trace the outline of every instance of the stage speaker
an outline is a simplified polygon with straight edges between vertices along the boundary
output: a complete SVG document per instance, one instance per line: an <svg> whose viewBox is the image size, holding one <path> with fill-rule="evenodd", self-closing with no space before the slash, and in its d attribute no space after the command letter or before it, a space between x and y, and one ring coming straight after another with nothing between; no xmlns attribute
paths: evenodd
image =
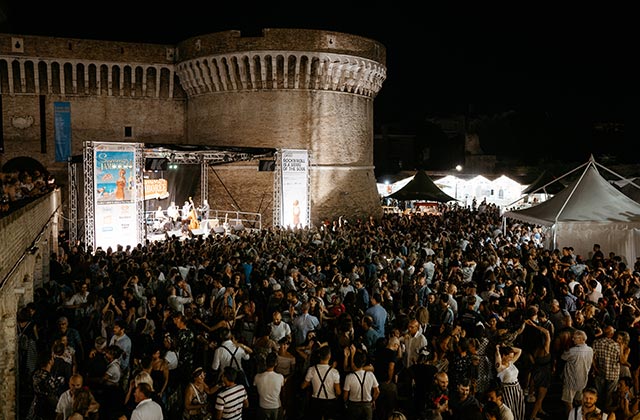
<svg viewBox="0 0 640 420"><path fill-rule="evenodd" d="M258 170L261 171L275 171L275 161L273 160L260 160L259 162L259 166Z"/></svg>
<svg viewBox="0 0 640 420"><path fill-rule="evenodd" d="M166 171L168 168L168 159L166 158L146 158L145 161L145 171L157 171L155 170Z"/></svg>

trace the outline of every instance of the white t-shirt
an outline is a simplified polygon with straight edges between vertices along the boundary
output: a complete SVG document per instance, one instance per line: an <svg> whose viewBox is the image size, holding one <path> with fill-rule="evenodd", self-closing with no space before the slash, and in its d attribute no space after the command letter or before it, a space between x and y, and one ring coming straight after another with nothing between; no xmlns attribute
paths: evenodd
<svg viewBox="0 0 640 420"><path fill-rule="evenodd" d="M278 409L280 406L280 396L282 388L284 384L284 376L273 371L266 371L255 375L254 380L254 385L256 386L259 397L259 406L264 409Z"/></svg>

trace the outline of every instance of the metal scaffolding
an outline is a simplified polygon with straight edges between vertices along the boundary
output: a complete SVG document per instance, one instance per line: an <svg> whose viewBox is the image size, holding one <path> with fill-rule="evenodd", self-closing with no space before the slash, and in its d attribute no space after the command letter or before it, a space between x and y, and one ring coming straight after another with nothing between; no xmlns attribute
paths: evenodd
<svg viewBox="0 0 640 420"><path fill-rule="evenodd" d="M77 167L70 156L68 159L68 179L69 201L69 240L71 244L77 243L78 235L77 228L78 230L78 188Z"/></svg>
<svg viewBox="0 0 640 420"><path fill-rule="evenodd" d="M95 243L95 217L94 198L95 190L93 181L87 183L87 180L94 180L94 147L93 142L84 142L83 150L84 154L83 163L85 180L84 185L84 205L85 217L84 230L85 232L84 243L93 247Z"/></svg>

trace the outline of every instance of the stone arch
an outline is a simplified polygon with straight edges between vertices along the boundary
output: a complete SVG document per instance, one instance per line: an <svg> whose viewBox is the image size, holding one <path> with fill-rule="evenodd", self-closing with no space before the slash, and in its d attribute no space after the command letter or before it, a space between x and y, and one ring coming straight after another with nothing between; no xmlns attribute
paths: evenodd
<svg viewBox="0 0 640 420"><path fill-rule="evenodd" d="M99 89L101 97L102 96L108 96L109 94L109 70L107 65L103 64L104 65L100 65Z"/></svg>
<svg viewBox="0 0 640 420"><path fill-rule="evenodd" d="M8 173L15 172L26 171L32 174L37 169L43 176L45 180L48 175L48 172L45 165L44 165L39 161L29 156L21 156L10 159L2 166L2 172Z"/></svg>
<svg viewBox="0 0 640 420"><path fill-rule="evenodd" d="M69 94L76 93L73 84L73 66L70 62L63 63L63 77L64 89L62 89L65 94Z"/></svg>
<svg viewBox="0 0 640 420"><path fill-rule="evenodd" d="M133 70L134 84L134 88L133 92L134 96L139 97L143 97L144 95L143 83L144 77L144 68L141 66L136 66Z"/></svg>
<svg viewBox="0 0 640 420"><path fill-rule="evenodd" d="M286 70L287 79L285 82L285 87L291 89L296 88L296 81L299 76L297 71L298 67L297 67L299 59L296 55L291 54L287 57L286 61L287 71Z"/></svg>
<svg viewBox="0 0 640 420"><path fill-rule="evenodd" d="M170 88L171 72L168 68L162 67L160 70L160 97L165 98L170 98L171 96ZM204 67L209 71L205 63Z"/></svg>
<svg viewBox="0 0 640 420"><path fill-rule="evenodd" d="M241 62L241 70L243 73L243 84L245 89L247 88L252 89L253 87L251 75L251 60L247 55L243 55L240 60Z"/></svg>
<svg viewBox="0 0 640 420"><path fill-rule="evenodd" d="M267 76L263 80L263 87L267 89L274 89L273 83L275 70L274 68L274 61L272 55L265 55L264 58L264 63L265 67L263 72Z"/></svg>
<svg viewBox="0 0 640 420"><path fill-rule="evenodd" d="M310 63L308 55L303 55L298 58L299 62L298 87L302 89L305 89L309 87L309 78L310 74L308 72Z"/></svg>
<svg viewBox="0 0 640 420"><path fill-rule="evenodd" d="M156 67L151 66L146 69L147 76L146 83L146 97L156 97L156 87L159 82L158 77L158 73Z"/></svg>
<svg viewBox="0 0 640 420"><path fill-rule="evenodd" d="M317 89L321 72L321 62L319 57L314 56L311 60L310 70L309 75L309 81L308 88L313 89Z"/></svg>
<svg viewBox="0 0 640 420"><path fill-rule="evenodd" d="M25 84L24 88L26 93L36 93L35 82L35 68L33 61L29 60L24 63L24 76Z"/></svg>
<svg viewBox="0 0 640 420"><path fill-rule="evenodd" d="M274 88L278 89L279 88L284 88L285 70L285 58L282 54L278 54L275 58L275 67Z"/></svg>
<svg viewBox="0 0 640 420"><path fill-rule="evenodd" d="M21 83L20 70L20 65L18 60L13 60L11 64L11 75L13 82L13 89L15 93L24 93L24 88Z"/></svg>
<svg viewBox="0 0 640 420"><path fill-rule="evenodd" d="M253 83L252 89L257 89L264 88L262 77L262 61L260 55L255 55L252 59L253 64L250 68L251 79Z"/></svg>
<svg viewBox="0 0 640 420"><path fill-rule="evenodd" d="M39 61L37 66L38 68L38 73L39 87L40 93L45 93L45 94L49 93L49 88L48 90L49 82L49 76L47 70L49 65L44 61Z"/></svg>
<svg viewBox="0 0 640 420"><path fill-rule="evenodd" d="M89 94L94 95L98 95L99 91L98 90L98 68L95 63L90 63L92 64L89 64L88 74L89 82Z"/></svg>
<svg viewBox="0 0 640 420"><path fill-rule="evenodd" d="M124 75L122 88L123 92L123 96L134 96L133 91L134 93L133 80L132 74L133 72L131 65L125 65L123 68L123 75Z"/></svg>
<svg viewBox="0 0 640 420"><path fill-rule="evenodd" d="M57 94L61 94L62 92L61 80L60 76L62 71L58 62L51 62L50 65L51 78L50 83L50 93Z"/></svg>
<svg viewBox="0 0 640 420"><path fill-rule="evenodd" d="M111 68L112 75L111 80L112 85L111 86L111 96L122 96L121 85L121 75L122 69L118 65L113 65Z"/></svg>
<svg viewBox="0 0 640 420"><path fill-rule="evenodd" d="M88 89L87 81L85 79L85 63L76 63L76 77L77 85L75 93L80 94L86 94Z"/></svg>

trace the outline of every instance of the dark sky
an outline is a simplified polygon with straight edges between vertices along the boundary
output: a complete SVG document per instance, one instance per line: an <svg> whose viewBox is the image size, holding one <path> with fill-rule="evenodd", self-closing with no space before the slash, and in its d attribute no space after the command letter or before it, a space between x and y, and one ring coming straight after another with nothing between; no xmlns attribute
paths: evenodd
<svg viewBox="0 0 640 420"><path fill-rule="evenodd" d="M483 5L475 11L460 4L456 10L437 9L423 2L374 1L364 2L335 1L329 2L228 1L198 2L185 0L171 3L116 0L100 3L78 1L47 2L34 9L33 2L18 0L5 6L7 20L0 25L2 32L140 42L173 43L196 35L234 29L256 33L262 28L279 27L335 30L373 38L387 47L387 78L376 100L374 122L378 132L383 124L418 131L427 118L466 115L472 130L478 131L485 152L565 159L567 155L578 154L577 161L583 162L589 155L619 155L628 160L634 157L628 152L638 137L638 69L635 57L639 37L636 25L626 22L634 15L631 10L615 10L610 6L563 10L557 5L537 5L531 9L501 8Z"/></svg>

